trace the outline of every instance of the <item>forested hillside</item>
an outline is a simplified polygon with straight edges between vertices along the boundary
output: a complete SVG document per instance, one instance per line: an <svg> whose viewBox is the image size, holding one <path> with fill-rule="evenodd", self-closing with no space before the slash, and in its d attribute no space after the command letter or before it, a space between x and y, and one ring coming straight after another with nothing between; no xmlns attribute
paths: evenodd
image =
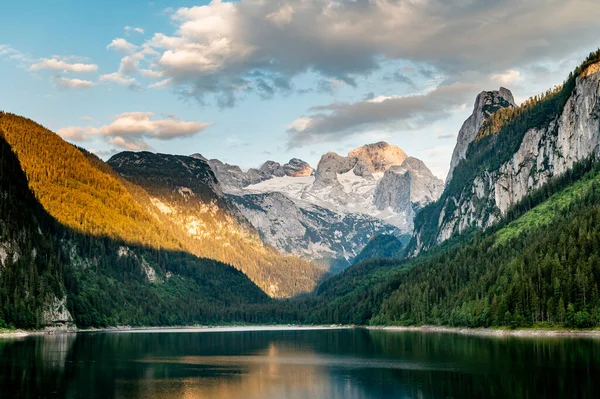
<svg viewBox="0 0 600 399"><path fill-rule="evenodd" d="M210 324L228 322L243 322L247 317L245 307L249 305L266 304L271 300L242 273L227 265L181 252L140 247L110 238L83 234L59 223L44 210L28 187L27 180L16 157L0 132L0 246L0 327L35 328L53 324L74 322L80 327L119 325L161 325Z"/></svg>
<svg viewBox="0 0 600 399"><path fill-rule="evenodd" d="M123 152L112 157L107 163L133 185L142 189L139 193L134 194L135 199L154 215L163 227L167 227L172 234L177 237L187 251L201 257L215 259L232 265L243 272L269 295L273 297L290 297L311 292L325 273L323 269L308 262L292 256L283 256L274 248L264 245L253 227L222 192L220 185L211 169L204 160L190 157L146 152Z"/></svg>
<svg viewBox="0 0 600 399"><path fill-rule="evenodd" d="M66 296L61 277L62 267L54 255L52 240L48 235L52 230L52 220L38 203L28 187L26 178L21 169L17 159L4 139L0 130L0 328L12 325L30 328L48 323L50 316L45 314L53 303L61 301Z"/></svg>
<svg viewBox="0 0 600 399"><path fill-rule="evenodd" d="M208 166L190 171L174 156L166 160L149 153L158 164L144 164L145 168L129 169L124 165L122 170L131 181L124 179L97 157L64 141L57 135L31 120L8 113L0 113L0 127L8 143L16 154L26 175L31 189L44 208L62 224L86 236L105 237L131 245L148 247L158 250L184 251L198 256L228 263L245 273L268 294L275 297L288 297L311 291L325 274L323 270L297 258L282 256L274 250L263 245L259 238L242 216L232 214L236 209L211 190L219 191L216 180L209 185L202 182L211 172ZM184 215L186 220L174 220L175 214L164 212L167 200L175 200L177 205L192 211ZM204 162L193 158L182 157L192 166ZM192 185L196 191L183 191ZM146 178L142 177L145 169L149 173ZM202 175L197 174L200 169L205 170Z"/></svg>
<svg viewBox="0 0 600 399"><path fill-rule="evenodd" d="M504 217L504 213L530 191L542 186L553 176L562 174L579 161L590 156L600 144L598 117L599 111L600 50L591 53L567 78L564 83L526 101L519 106L500 109L489 117L468 147L465 158L459 162L440 199L424 208L415 218L415 234L409 246L411 254L430 248L450 237L473 228L480 229L489 227Z"/></svg>
<svg viewBox="0 0 600 399"><path fill-rule="evenodd" d="M561 326L582 328L600 325L600 166L591 159L579 163L570 173L553 180L545 187L532 193L510 211L505 221L486 232L462 236L415 258L394 264L387 261L367 261L354 266L322 285L320 310L315 314L329 322L368 324L429 324L474 327L507 326L518 327Z"/></svg>

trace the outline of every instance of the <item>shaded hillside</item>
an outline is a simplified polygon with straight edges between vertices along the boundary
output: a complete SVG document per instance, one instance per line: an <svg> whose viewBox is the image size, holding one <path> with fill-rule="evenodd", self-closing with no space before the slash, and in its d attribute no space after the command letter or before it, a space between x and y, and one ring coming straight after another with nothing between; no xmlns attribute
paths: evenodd
<svg viewBox="0 0 600 399"><path fill-rule="evenodd" d="M244 308L251 304L267 304L270 299L240 271L216 261L198 258L187 253L139 247L106 237L100 237L82 234L58 223L40 205L31 191L17 158L4 139L0 129L0 327L37 328L48 325L74 322L80 327L119 325L162 325L207 324L250 321L257 316L247 314Z"/></svg>
<svg viewBox="0 0 600 399"><path fill-rule="evenodd" d="M64 304L65 290L62 283L61 266L54 255L52 240L48 233L52 231L52 220L38 203L28 187L26 178L15 156L6 142L0 129L0 328L10 325L31 328L51 322L52 316L49 311L56 303L57 313L64 313ZM71 317L66 315L64 321L68 321Z"/></svg>
<svg viewBox="0 0 600 399"><path fill-rule="evenodd" d="M368 243L358 255L354 258L353 263L356 264L368 259L372 259L376 258L383 259L387 258L400 259L403 257L403 244L396 236L384 234L383 234L372 237Z"/></svg>
<svg viewBox="0 0 600 399"><path fill-rule="evenodd" d="M166 164L156 165L151 175L160 170L162 178L157 186L151 178L131 182L123 179L101 160L84 150L78 149L35 122L15 115L2 113L0 117L0 128L18 157L33 192L45 209L61 223L82 234L119 240L131 245L141 245L157 249L182 250L196 255L229 263L248 274L264 291L275 297L287 297L311 291L324 273L321 269L292 257L283 257L270 248L265 248L246 220L224 199L216 181L211 183L206 178L214 180L214 176L204 161L183 157L197 163L204 174L195 175L187 169L188 175L179 176L185 183L180 181L177 187L194 186L195 206L184 208L192 212L185 215L197 219L182 224L171 215L164 214L161 201L181 200L178 205L184 204L187 193L175 191L176 198L167 193L173 181L167 180L171 171ZM151 196L145 189L152 191Z"/></svg>
<svg viewBox="0 0 600 399"><path fill-rule="evenodd" d="M123 152L112 157L108 162L113 169L133 184L144 189L150 197L144 198L136 194L136 198L141 203L178 237L188 251L199 256L215 259L231 264L248 275L256 284L273 297L288 297L311 292L325 273L322 269L298 258L280 255L275 249L264 245L254 228L222 192L220 185L206 161L196 158L163 154Z"/></svg>
<svg viewBox="0 0 600 399"><path fill-rule="evenodd" d="M150 245L157 248L181 249L181 245L168 231L161 227L154 217L135 201L128 190L117 177L91 163L81 151L42 126L28 119L11 114L0 113L0 127L6 140L17 156L27 177L30 188L44 208L61 223L81 233L99 236L106 236L136 244Z"/></svg>

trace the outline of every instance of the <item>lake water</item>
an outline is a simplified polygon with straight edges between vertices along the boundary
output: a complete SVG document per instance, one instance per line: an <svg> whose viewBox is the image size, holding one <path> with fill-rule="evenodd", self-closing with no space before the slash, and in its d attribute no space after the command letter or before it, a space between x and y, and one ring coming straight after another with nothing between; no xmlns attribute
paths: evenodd
<svg viewBox="0 0 600 399"><path fill-rule="evenodd" d="M217 398L230 399L329 398L360 399L385 398L600 398L600 340L591 338L503 338L427 332L402 332L356 329L242 331L226 329L205 330L162 330L158 332L115 332L33 336L17 339L0 339L0 398Z"/></svg>

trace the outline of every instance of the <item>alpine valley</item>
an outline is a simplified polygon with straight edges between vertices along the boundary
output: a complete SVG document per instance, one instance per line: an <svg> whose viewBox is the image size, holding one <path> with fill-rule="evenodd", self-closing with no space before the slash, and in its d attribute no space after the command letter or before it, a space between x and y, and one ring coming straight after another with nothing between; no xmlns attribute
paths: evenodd
<svg viewBox="0 0 600 399"><path fill-rule="evenodd" d="M446 183L434 175L422 161L406 154L399 146L382 142L363 145L346 154L326 153L315 166L295 157L283 165L271 160L248 170L202 156L210 150L197 148L195 154L175 155L147 152L121 152L104 161L31 120L7 112L0 115L0 327L33 329L73 325L77 327L197 325L232 323L275 323L393 325L429 324L468 327L552 327L587 328L600 326L600 122L600 51L594 52L559 85L518 105L507 88L482 92L476 97L472 113L459 131Z"/></svg>

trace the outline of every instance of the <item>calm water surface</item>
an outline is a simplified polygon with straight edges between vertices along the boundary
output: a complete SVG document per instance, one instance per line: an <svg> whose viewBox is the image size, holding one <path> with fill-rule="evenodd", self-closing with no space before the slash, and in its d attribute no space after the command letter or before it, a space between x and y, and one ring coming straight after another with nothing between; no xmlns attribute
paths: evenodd
<svg viewBox="0 0 600 399"><path fill-rule="evenodd" d="M335 398L353 399L394 398L600 398L600 340L591 338L507 338L467 336L449 333L374 331L359 329L323 330L254 331L184 331L91 333L28 337L19 339L0 339L0 398L196 398L251 399L278 398Z"/></svg>

